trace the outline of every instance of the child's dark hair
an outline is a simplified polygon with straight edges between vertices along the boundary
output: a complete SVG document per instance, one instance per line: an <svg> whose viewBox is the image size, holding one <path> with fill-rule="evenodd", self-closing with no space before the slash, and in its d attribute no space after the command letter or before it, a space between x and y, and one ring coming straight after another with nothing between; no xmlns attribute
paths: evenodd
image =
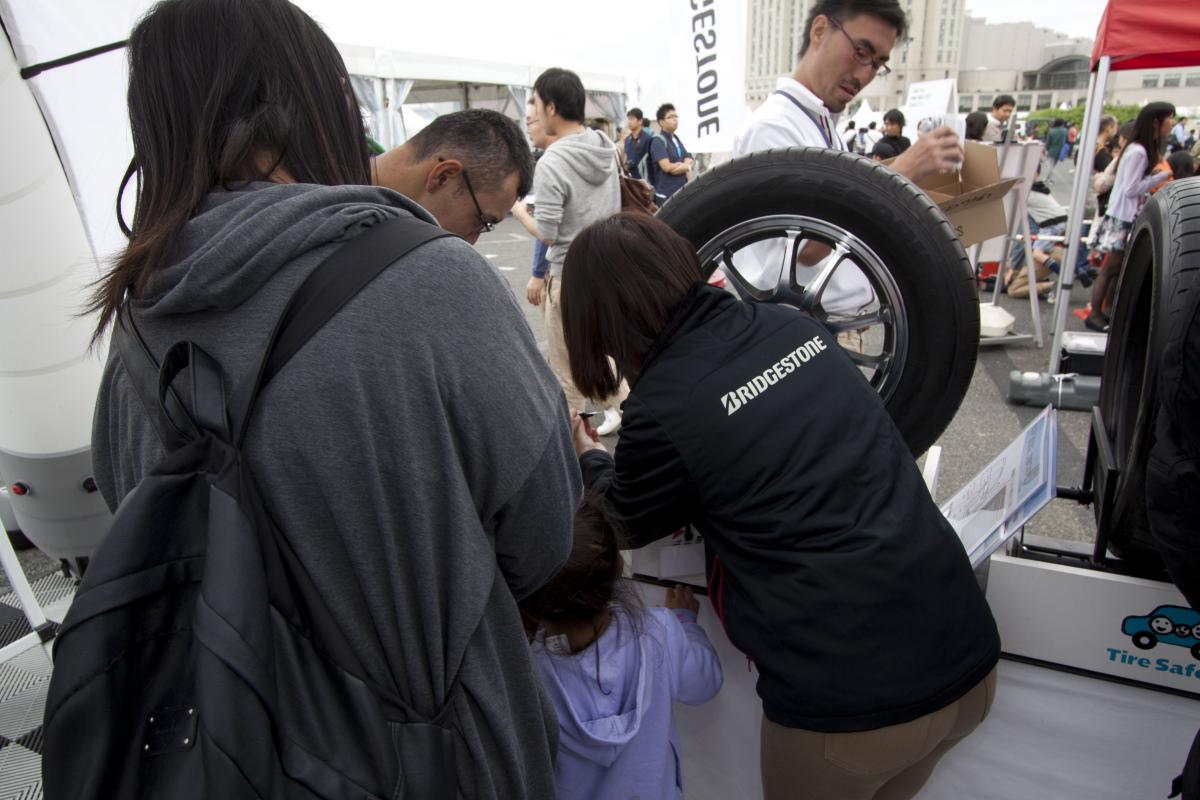
<svg viewBox="0 0 1200 800"><path fill-rule="evenodd" d="M609 511L607 502L598 495L586 491L574 519L573 546L566 563L556 576L521 604L527 621L537 623L567 624L593 621L601 617L620 592L620 580L623 566L620 551L624 544L624 533Z"/></svg>

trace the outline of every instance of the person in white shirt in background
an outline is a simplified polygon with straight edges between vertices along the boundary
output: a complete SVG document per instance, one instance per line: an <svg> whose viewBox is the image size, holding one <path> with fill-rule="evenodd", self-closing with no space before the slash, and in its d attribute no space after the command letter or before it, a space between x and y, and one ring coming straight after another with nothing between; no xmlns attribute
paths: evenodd
<svg viewBox="0 0 1200 800"><path fill-rule="evenodd" d="M906 15L897 0L819 0L810 11L796 69L791 77L780 78L775 91L763 102L733 142L734 157L768 149L801 146L849 150L838 130L840 113L877 74L887 75L891 52L908 27ZM964 159L960 140L952 128L944 125L925 134L888 166L913 181L956 169ZM822 307L832 317L856 316L875 300L874 290L861 270L849 262L835 272L823 296ZM734 260L744 278L758 288L770 288L779 277L768 273L768 265L782 264L783 240L750 245ZM830 248L821 242L809 241L799 250L796 280L802 284L816 276ZM840 345L862 352L862 331L849 330L837 335Z"/></svg>
<svg viewBox="0 0 1200 800"><path fill-rule="evenodd" d="M1152 102L1142 108L1135 122L1133 136L1118 156L1115 179L1110 194L1107 209L1097 234L1099 252L1106 254L1103 268L1092 288L1091 311L1083 323L1092 330L1107 332L1110 312L1113 306L1125 255L1126 241L1137 215L1151 190L1170 179L1171 172L1153 172L1154 168L1162 159L1168 137L1175 122L1175 106L1166 102Z"/></svg>
<svg viewBox="0 0 1200 800"><path fill-rule="evenodd" d="M1011 95L1003 94L993 100L992 110L988 115L986 128L981 141L992 143L1002 143L1011 118L1015 108L1015 100Z"/></svg>

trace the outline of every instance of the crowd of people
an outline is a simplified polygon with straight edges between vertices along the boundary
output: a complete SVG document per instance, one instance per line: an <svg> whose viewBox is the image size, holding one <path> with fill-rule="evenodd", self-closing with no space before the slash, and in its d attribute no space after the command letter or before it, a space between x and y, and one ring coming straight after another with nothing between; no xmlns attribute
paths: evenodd
<svg viewBox="0 0 1200 800"><path fill-rule="evenodd" d="M329 253L384 221L409 216L452 232L399 258L322 329L266 387L243 447L272 515L372 679L453 733L459 795L472 798L680 798L685 787L674 703L704 704L722 690L722 669L690 589L668 589L664 607L645 606L624 580L623 553L691 525L704 536L709 598L730 642L754 664L763 713L760 763L765 798L902 800L918 793L942 757L986 719L994 699L1000 643L995 623L957 537L934 503L898 430L846 351L863 348L859 331L830 332L812 317L778 305L746 303L708 284L692 245L650 214L622 210L621 174L649 181L657 204L669 203L695 170L674 104L628 111L626 135L615 140L586 124L584 84L573 71L552 67L535 79L524 127L496 112L473 109L441 116L401 146L370 158L342 59L318 25L287 0L164 0L130 37L129 105L139 191L129 244L95 294L99 334L132 318L159 356L181 338L200 344L232 375L246 371L295 288ZM841 112L888 64L908 25L898 0L819 0L810 8L796 65L734 137L734 156L796 145L867 154L914 181L956 169L965 155L959 135L943 124L909 141L900 110L884 113L882 130L841 125ZM1093 287L1090 327L1105 326L1133 218L1147 194L1187 169L1189 132L1168 103L1149 103L1129 126L1106 117L1093 161L1101 207L1092 242L1105 261ZM106 366L93 429L97 483L114 509L166 455L115 349ZM536 240L525 301L541 308L549 350L543 358L506 282L470 245L512 212ZM1012 135L1015 101L1005 94L968 121L966 138L999 143ZM874 299L862 273L847 269L822 296L827 311L855 315ZM1068 212L1038 185L1028 205L1038 233L1060 234ZM797 280L820 269L831 251L818 243L797 249ZM1050 171L1078 142L1061 123L1047 137ZM1034 262L1058 268L1048 247L1036 247ZM580 412L590 405L606 413L597 429ZM621 428L613 453L599 438ZM226 28L253 31L253 48Z"/></svg>

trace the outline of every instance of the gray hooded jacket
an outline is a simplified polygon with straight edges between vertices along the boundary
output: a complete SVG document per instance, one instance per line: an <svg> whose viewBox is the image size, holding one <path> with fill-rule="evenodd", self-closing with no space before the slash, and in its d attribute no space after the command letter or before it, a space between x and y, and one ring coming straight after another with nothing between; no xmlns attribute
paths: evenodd
<svg viewBox="0 0 1200 800"><path fill-rule="evenodd" d="M429 718L441 711L456 675L462 680L449 715L458 738L459 795L469 798L552 798L557 723L538 682L515 603L554 575L568 556L580 482L563 395L506 285L492 267L459 238L444 238L425 245L389 267L322 328L264 389L244 449L270 510L374 680L396 687L404 699ZM386 188L258 184L237 191L215 192L182 232L169 265L159 270L133 313L157 358L179 339L190 339L217 358L228 376L243 375L260 357L264 343L291 293L343 241L392 216L410 214L432 220L421 208ZM95 477L112 508L164 454L124 368L114 353L106 365L97 405L93 441Z"/></svg>
<svg viewBox="0 0 1200 800"><path fill-rule="evenodd" d="M547 255L551 274L560 276L568 248L577 234L589 225L620 211L620 193L615 145L602 132L589 129L580 133L565 137L553 143L538 162L534 182L535 204L534 215L541 238L551 242Z"/></svg>

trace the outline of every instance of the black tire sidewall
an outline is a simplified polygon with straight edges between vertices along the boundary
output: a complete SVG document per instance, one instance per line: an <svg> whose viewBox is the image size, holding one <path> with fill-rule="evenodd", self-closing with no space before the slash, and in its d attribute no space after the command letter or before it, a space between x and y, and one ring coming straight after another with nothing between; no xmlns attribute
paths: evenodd
<svg viewBox="0 0 1200 800"><path fill-rule="evenodd" d="M1189 214L1182 214L1180 193L1192 194L1182 181L1155 194L1141 211L1132 230L1113 311L1101 381L1100 407L1119 472L1111 517L1101 520L1114 553L1126 559L1158 570L1163 564L1150 530L1145 491L1148 459L1155 443L1155 429L1160 406L1160 382L1171 377L1160 372L1166 345L1174 337L1183 335L1172 311L1172 300L1180 291L1175 274L1179 258L1178 227L1184 222L1200 215L1200 205Z"/></svg>

